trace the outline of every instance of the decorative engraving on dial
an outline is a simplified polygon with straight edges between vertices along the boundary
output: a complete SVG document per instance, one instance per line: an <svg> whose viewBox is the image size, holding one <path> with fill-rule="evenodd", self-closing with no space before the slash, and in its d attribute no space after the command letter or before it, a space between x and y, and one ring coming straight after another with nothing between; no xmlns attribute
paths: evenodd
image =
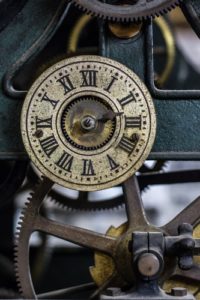
<svg viewBox="0 0 200 300"><path fill-rule="evenodd" d="M25 100L22 112L21 121L22 138L26 149L32 161L41 172L55 182L69 188L88 191L98 190L108 188L121 183L137 171L149 154L155 138L156 124L155 111L151 97L145 86L133 72L119 63L106 58L95 56L82 56L64 60L51 67L38 78L31 88Z"/></svg>

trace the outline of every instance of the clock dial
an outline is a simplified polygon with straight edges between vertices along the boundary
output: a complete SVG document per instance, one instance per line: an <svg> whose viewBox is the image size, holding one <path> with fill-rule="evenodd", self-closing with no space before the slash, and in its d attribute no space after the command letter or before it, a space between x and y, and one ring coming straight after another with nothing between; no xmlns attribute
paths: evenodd
<svg viewBox="0 0 200 300"><path fill-rule="evenodd" d="M137 171L149 154L154 141L156 129L156 119L154 107L150 94L139 78L130 70L116 61L97 56L82 56L64 60L51 67L38 78L31 88L24 102L21 119L21 130L25 147L32 161L44 175L60 185L77 190L93 191L108 188L121 183Z"/></svg>

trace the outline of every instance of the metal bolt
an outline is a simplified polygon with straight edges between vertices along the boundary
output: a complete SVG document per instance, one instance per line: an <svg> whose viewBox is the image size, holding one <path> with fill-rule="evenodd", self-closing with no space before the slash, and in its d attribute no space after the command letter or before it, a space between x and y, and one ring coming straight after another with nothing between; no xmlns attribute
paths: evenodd
<svg viewBox="0 0 200 300"><path fill-rule="evenodd" d="M159 272L160 268L160 262L158 258L154 254L150 253L146 253L141 255L138 261L138 270L142 276L150 277L154 276Z"/></svg>
<svg viewBox="0 0 200 300"><path fill-rule="evenodd" d="M173 296L186 296L187 294L187 289L186 288L176 287L177 288L172 288L171 293Z"/></svg>
<svg viewBox="0 0 200 300"><path fill-rule="evenodd" d="M96 120L91 116L85 116L81 121L81 125L83 129L88 130L88 131L94 129L96 126Z"/></svg>

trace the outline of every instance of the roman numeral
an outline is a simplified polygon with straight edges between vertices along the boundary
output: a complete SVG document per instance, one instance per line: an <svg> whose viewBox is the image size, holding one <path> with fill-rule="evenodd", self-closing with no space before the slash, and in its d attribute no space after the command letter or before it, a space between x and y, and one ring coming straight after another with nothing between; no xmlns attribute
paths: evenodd
<svg viewBox="0 0 200 300"><path fill-rule="evenodd" d="M92 86L96 87L97 86L96 83L96 75L98 72L99 71L91 70L84 70L79 72L82 74L83 81L81 86L83 87L88 86Z"/></svg>
<svg viewBox="0 0 200 300"><path fill-rule="evenodd" d="M92 176L96 175L94 169L92 161L90 160L83 159L83 171L81 175L86 176Z"/></svg>
<svg viewBox="0 0 200 300"><path fill-rule="evenodd" d="M52 117L47 119L40 119L40 118L36 116L36 128L39 129L44 128L48 128L52 129Z"/></svg>
<svg viewBox="0 0 200 300"><path fill-rule="evenodd" d="M63 86L64 90L64 94L66 95L66 94L74 89L75 89L75 88L72 83L69 77L69 75L66 75L64 76L58 80L57 81Z"/></svg>
<svg viewBox="0 0 200 300"><path fill-rule="evenodd" d="M119 79L117 78L113 76L112 75L112 79L107 88L103 89L106 91L110 93L110 91L115 81Z"/></svg>
<svg viewBox="0 0 200 300"><path fill-rule="evenodd" d="M125 124L126 128L139 128L141 131L142 121L142 117L140 116L136 117L125 117Z"/></svg>
<svg viewBox="0 0 200 300"><path fill-rule="evenodd" d="M51 156L53 152L57 149L58 145L58 144L54 136L54 135L51 136L46 138L40 141L41 146L43 150L49 158Z"/></svg>
<svg viewBox="0 0 200 300"><path fill-rule="evenodd" d="M118 165L108 154L107 156L109 163L111 171L112 170L114 170L119 167L119 163Z"/></svg>
<svg viewBox="0 0 200 300"><path fill-rule="evenodd" d="M41 100L41 101L45 101L50 103L53 107L55 109L56 106L59 101L51 99L47 96L47 93L45 93L42 99Z"/></svg>
<svg viewBox="0 0 200 300"><path fill-rule="evenodd" d="M56 161L56 165L64 170L68 172L72 172L71 171L73 160L73 156L69 155L68 153L64 152L63 154L58 161L57 163Z"/></svg>
<svg viewBox="0 0 200 300"><path fill-rule="evenodd" d="M122 106L124 106L130 103L131 102L136 102L136 99L133 92L131 91L127 96L119 100L118 100Z"/></svg>
<svg viewBox="0 0 200 300"><path fill-rule="evenodd" d="M125 151L126 152L130 154L132 153L136 145L137 141L133 141L128 138L125 136L123 136L119 144L118 143L118 147L119 147Z"/></svg>

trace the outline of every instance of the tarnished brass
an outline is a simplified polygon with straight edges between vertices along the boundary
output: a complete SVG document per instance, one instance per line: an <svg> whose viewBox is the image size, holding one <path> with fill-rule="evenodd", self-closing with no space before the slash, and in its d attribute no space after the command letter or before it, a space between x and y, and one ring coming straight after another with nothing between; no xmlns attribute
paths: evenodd
<svg viewBox="0 0 200 300"><path fill-rule="evenodd" d="M110 31L117 37L122 39L126 39L131 38L135 36L140 32L142 25L142 23L136 24L138 23L116 23L110 22L108 26L109 26Z"/></svg>
<svg viewBox="0 0 200 300"><path fill-rule="evenodd" d="M120 272L116 271L116 268L115 263L113 259L107 255L103 254L99 252L96 252L94 258L95 263L93 267L90 267L90 273L93 279L98 286L101 286L116 272L115 279L111 283L118 287L122 287L128 283L124 281L120 275ZM174 278L173 275L177 274L178 266L173 272L169 272L165 278L163 285L164 290L169 294L173 288L178 287L183 287L187 289L189 293L195 295L196 299L200 300L199 281L193 281L186 279L177 278L179 277ZM123 235L127 230L128 225L129 224L125 223L120 226L116 228L112 226L109 229L106 234L106 236L119 237ZM194 238L200 238L200 224L194 230ZM195 263L199 265L200 257L195 257ZM165 267L172 270L170 265ZM124 254L125 257L125 251Z"/></svg>
<svg viewBox="0 0 200 300"><path fill-rule="evenodd" d="M31 88L24 102L21 119L21 130L25 147L32 161L42 173L56 183L69 188L88 191L98 190L108 188L121 183L135 173L140 167L149 154L154 141L156 129L156 119L154 107L150 94L142 82L131 70L119 63L109 59L97 56L80 56L61 61L44 72L36 81Z"/></svg>

